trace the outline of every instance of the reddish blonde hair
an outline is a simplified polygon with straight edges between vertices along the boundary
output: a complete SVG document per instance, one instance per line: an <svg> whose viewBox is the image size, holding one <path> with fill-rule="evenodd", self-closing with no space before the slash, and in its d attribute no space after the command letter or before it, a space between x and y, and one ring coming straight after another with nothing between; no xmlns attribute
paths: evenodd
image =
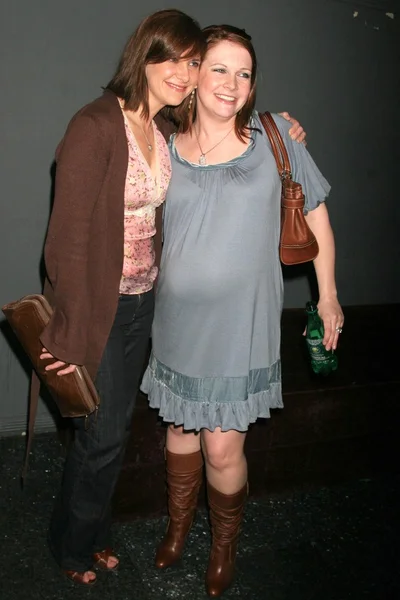
<svg viewBox="0 0 400 600"><path fill-rule="evenodd" d="M250 37L244 30L228 25L212 25L203 29L203 33L207 46L207 51L212 47L223 41L228 41L239 45L246 49L249 53L252 61L252 70L250 82L250 91L249 96L245 104L236 116L235 125L235 132L238 138L242 141L250 137L251 129L248 125L255 107L256 97L257 67L257 57ZM177 109L171 110L172 118L179 122L179 131L183 133L190 130L196 118L196 100L194 99L192 108L190 112L190 118L182 119L178 119L184 105L180 105ZM185 103L187 114L188 98Z"/></svg>

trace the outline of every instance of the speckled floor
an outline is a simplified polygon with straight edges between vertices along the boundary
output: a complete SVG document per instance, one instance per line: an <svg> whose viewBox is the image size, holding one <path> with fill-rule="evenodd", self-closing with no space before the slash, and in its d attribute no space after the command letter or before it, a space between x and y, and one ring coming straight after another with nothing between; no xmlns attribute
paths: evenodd
<svg viewBox="0 0 400 600"><path fill-rule="evenodd" d="M237 576L234 586L223 598L239 598L245 600L365 600L394 600L400 598L399 567L400 479L365 479L331 487L281 494L248 503L237 565ZM39 435L35 441L29 477L24 493L20 489L18 473L23 455L23 439L0 438L0 529L1 539L0 600L67 600L90 596L108 600L151 600L178 599L202 600L207 598L203 585L203 576L207 560L209 537L206 514L200 511L189 539L184 559L180 565L166 572L158 572L152 565L155 543L165 530L166 518L139 520L128 523L115 523L115 547L121 556L121 566L117 573L100 575L98 585L89 590L75 586L61 576L46 547L46 529L53 499L58 487L62 463L59 443L51 435Z"/></svg>

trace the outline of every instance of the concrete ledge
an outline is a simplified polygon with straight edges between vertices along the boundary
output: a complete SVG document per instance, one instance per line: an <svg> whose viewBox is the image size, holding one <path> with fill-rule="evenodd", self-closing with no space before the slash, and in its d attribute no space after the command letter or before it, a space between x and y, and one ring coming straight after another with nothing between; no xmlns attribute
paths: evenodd
<svg viewBox="0 0 400 600"><path fill-rule="evenodd" d="M22 415L18 415L7 417L3 417L0 421L0 435L3 436L19 436L17 435L25 436L27 429L27 414ZM56 431L56 426L55 422L49 413L37 414L35 425L35 433L39 434L42 433Z"/></svg>

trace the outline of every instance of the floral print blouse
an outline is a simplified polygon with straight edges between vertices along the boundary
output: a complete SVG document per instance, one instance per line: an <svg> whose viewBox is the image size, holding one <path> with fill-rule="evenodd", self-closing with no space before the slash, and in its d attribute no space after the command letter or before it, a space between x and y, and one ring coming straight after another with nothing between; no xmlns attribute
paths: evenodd
<svg viewBox="0 0 400 600"><path fill-rule="evenodd" d="M156 154L156 175L155 178L150 167L144 157L128 124L125 114L123 113L129 152L128 168L125 187L124 232L124 256L123 271L120 286L120 294L139 294L147 292L152 288L158 272L155 262L155 256L153 238L155 234L155 210L165 199L166 193L171 176L171 165L168 147L162 134L153 121L155 146L153 150Z"/></svg>

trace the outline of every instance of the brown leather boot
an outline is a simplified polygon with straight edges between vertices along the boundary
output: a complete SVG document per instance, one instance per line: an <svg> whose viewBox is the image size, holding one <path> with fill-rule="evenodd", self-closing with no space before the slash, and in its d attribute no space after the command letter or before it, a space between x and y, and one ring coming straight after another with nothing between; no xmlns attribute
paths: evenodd
<svg viewBox="0 0 400 600"><path fill-rule="evenodd" d="M165 568L175 563L181 556L186 538L193 522L197 504L199 490L202 482L203 468L203 460L201 451L184 455L172 453L166 450L166 459L169 519L166 535L159 546L156 553L156 567Z"/></svg>
<svg viewBox="0 0 400 600"><path fill-rule="evenodd" d="M234 577L237 545L248 488L247 483L243 488L233 495L225 495L215 489L208 482L207 486L212 532L212 544L206 578L206 589L209 596L214 597L220 597L226 589L230 587Z"/></svg>

